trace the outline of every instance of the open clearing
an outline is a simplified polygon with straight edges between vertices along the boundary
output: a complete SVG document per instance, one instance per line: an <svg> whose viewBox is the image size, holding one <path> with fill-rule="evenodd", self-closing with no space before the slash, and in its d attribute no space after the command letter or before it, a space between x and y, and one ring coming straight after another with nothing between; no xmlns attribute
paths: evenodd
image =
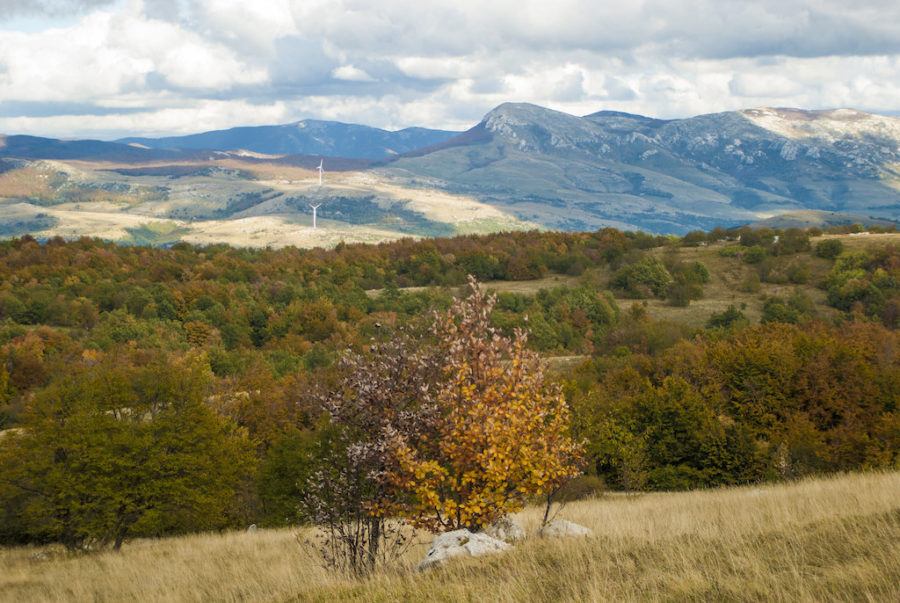
<svg viewBox="0 0 900 603"><path fill-rule="evenodd" d="M310 533L287 529L205 535L131 542L120 552L71 555L57 549L29 547L0 550L0 599L7 601L336 601L547 601L698 600L753 601L900 600L900 472L834 476L788 484L690 492L608 496L567 505L559 515L595 530L591 538L548 541L532 536L510 552L490 557L462 560L437 571L418 573L411 569L424 554L429 540L425 534L397 566L365 580L337 576L320 566L313 548L305 543ZM519 515L528 532L534 534L542 510L534 506Z"/></svg>
<svg viewBox="0 0 900 603"><path fill-rule="evenodd" d="M611 290L621 310L625 311L633 304L645 306L647 312L653 319L670 321L693 327L703 327L713 314L724 312L731 304L741 310L751 322L759 322L764 302L769 296L787 297L798 291L809 297L821 318L835 317L839 312L827 305L826 292L819 287L831 268L831 262L815 256L812 251L775 259L783 267L790 263L802 263L808 268L809 276L803 284L761 282L757 291L742 290L744 282L751 273L757 272L757 266L745 264L737 257L723 257L720 253L723 248L737 245L731 242L697 247L665 248L651 249L650 253L665 261L667 254L674 254L675 259L686 262L698 261L704 264L710 273L710 282L705 285L703 298L691 301L687 307L676 307L661 299L631 299ZM535 296L540 290L563 286L575 287L582 283L605 290L613 272L605 267L591 269L579 277L552 274L540 279L525 281L489 281L484 283L485 287L496 292L504 292ZM855 235L828 235L811 238L813 250L818 242L830 238L839 238L848 250L872 249L888 245L900 245L900 233ZM408 287L400 290L410 292L426 290L430 287ZM371 298L380 295L381 289L366 291ZM463 287L450 289L454 292L462 291Z"/></svg>

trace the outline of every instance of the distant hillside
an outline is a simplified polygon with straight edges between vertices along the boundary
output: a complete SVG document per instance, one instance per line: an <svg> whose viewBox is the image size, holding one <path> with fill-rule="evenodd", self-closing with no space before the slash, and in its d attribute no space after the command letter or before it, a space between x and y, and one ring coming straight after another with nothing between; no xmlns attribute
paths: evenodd
<svg viewBox="0 0 900 603"><path fill-rule="evenodd" d="M669 232L750 222L767 215L808 209L869 214L894 219L900 212L900 119L847 110L805 111L790 109L758 109L707 115L677 120L661 120L607 110L579 117L528 104L506 103L489 112L479 124L460 136L402 158L385 169L395 177L473 195L512 211L521 218L562 229L588 229L606 225Z"/></svg>
<svg viewBox="0 0 900 603"><path fill-rule="evenodd" d="M463 133L413 128L392 132L362 125L310 120L279 126L242 127L171 138L127 138L117 142L88 140L68 141L26 136L0 137L0 158L155 165L98 175L81 166L81 185L119 191L118 201L125 202L137 184L152 188L166 198L164 207L135 207L135 212L169 219L200 218L193 205L226 206L235 189L281 188L285 193L316 184L315 168L324 156L328 183L345 182L357 197L383 196L384 186L405 192L390 197L403 201L433 194L490 207L502 220L479 226L479 232L515 223L561 230L591 230L607 226L674 234L720 226L729 227L772 219L772 224L814 225L820 219L900 220L900 119L845 109L825 111L760 108L666 120L614 111L601 111L581 117L525 103L505 103L486 114L478 124ZM19 202L35 198L35 185L44 204L73 198L70 190L31 180L26 172L13 172L0 179L0 196ZM172 176L199 173L181 164L222 164L226 169L202 173L207 179L186 191L184 181L173 185ZM444 216L460 214L454 203L428 206ZM172 204L191 206L173 214ZM280 242L267 234L266 245ZM291 167L312 171L293 173ZM145 177L141 183L126 178Z"/></svg>
<svg viewBox="0 0 900 603"><path fill-rule="evenodd" d="M824 228L857 224L867 227L875 226L886 227L899 224L897 220L869 217L860 215L826 211L804 210L806 211L789 212L751 223L751 227L765 227L778 229L797 228L810 228L815 227Z"/></svg>
<svg viewBox="0 0 900 603"><path fill-rule="evenodd" d="M417 128L409 128L397 131L389 131L362 125L316 120L305 120L293 124L269 126L239 127L184 136L157 138L126 138L117 142L129 144L138 144L155 149L198 149L228 151L241 150L270 155L319 155L323 156L373 160L389 158L421 148L437 144L456 136L458 132Z"/></svg>
<svg viewBox="0 0 900 603"><path fill-rule="evenodd" d="M10 136L0 136L0 157L11 157L21 159L84 160L90 160L124 162L188 159L197 153L188 154L178 151L142 148L125 144L95 140L63 140L23 135L12 135Z"/></svg>

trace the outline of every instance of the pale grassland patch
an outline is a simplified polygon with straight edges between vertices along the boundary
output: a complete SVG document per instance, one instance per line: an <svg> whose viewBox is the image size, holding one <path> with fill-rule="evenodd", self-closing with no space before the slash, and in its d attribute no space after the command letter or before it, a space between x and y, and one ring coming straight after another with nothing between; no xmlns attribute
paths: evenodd
<svg viewBox="0 0 900 603"><path fill-rule="evenodd" d="M322 569L311 547L299 545L292 530L266 530L129 542L122 552L72 556L54 549L25 548L0 549L0 599L12 601L335 601L469 601L734 600L747 601L898 600L900 596L900 472L843 475L788 484L678 493L614 495L567 505L561 515L594 530L592 538L541 540L533 536L507 554L452 563L444 569L419 574L412 569L427 549L427 536L404 558L402 567L385 570L366 580L347 579ZM541 509L533 506L518 517L532 535L538 526ZM47 559L35 559L35 553L48 553Z"/></svg>
<svg viewBox="0 0 900 603"><path fill-rule="evenodd" d="M281 247L291 245L303 248L316 247L331 248L342 242L347 243L375 243L406 238L419 238L411 235L367 226L353 226L327 220L319 220L317 229L311 228L311 218L291 216L259 216L228 220L191 222L191 233L181 237L183 241L197 245L212 244L224 241L231 245L241 247Z"/></svg>

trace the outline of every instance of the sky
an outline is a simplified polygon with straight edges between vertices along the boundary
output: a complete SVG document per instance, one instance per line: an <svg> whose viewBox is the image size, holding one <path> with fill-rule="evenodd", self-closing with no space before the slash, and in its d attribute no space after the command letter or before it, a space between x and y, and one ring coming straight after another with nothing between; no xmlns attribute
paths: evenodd
<svg viewBox="0 0 900 603"><path fill-rule="evenodd" d="M530 102L579 115L609 109L667 118L761 106L820 108L849 107L888 114L900 113L900 0L202 0L0 0L0 132L69 138L180 134L243 125L287 123L307 118L337 120L394 129L415 125L460 130L473 126L493 107L505 101Z"/></svg>

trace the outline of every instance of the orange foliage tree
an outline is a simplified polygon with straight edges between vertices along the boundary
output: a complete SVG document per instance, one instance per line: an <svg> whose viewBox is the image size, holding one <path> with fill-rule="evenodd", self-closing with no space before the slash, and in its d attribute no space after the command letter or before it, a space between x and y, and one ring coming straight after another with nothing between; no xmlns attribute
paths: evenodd
<svg viewBox="0 0 900 603"><path fill-rule="evenodd" d="M435 399L436 408L423 434L414 445L399 436L394 440L393 467L387 472L396 486L410 494L399 511L415 525L437 532L462 528L478 530L506 514L520 510L529 496L547 495L578 474L583 450L569 435L570 413L560 389L546 384L539 356L526 348L526 332L517 330L513 338L504 337L489 323L494 301L470 278L470 296L455 302L447 312L438 316L434 327L443 356L444 374Z"/></svg>

